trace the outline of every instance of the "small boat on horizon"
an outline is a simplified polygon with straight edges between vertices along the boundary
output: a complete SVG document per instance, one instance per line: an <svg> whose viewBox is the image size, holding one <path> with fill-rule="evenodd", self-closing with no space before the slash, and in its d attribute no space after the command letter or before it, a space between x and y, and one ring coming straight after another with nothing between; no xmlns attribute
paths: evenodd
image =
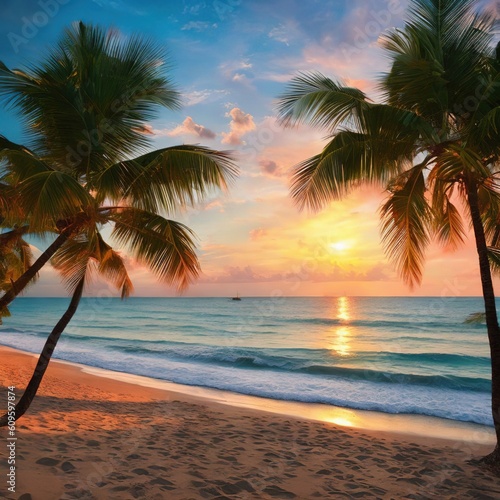
<svg viewBox="0 0 500 500"><path fill-rule="evenodd" d="M237 293L236 297L232 297L232 300L235 301L241 301L241 298L239 297L239 293Z"/></svg>

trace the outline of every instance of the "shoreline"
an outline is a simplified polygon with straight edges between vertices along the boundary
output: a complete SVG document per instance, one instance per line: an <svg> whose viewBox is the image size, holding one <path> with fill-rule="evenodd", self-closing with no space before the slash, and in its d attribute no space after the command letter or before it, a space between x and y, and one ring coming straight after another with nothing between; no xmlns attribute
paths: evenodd
<svg viewBox="0 0 500 500"><path fill-rule="evenodd" d="M279 400L243 394L207 387L186 385L154 378L90 366L52 357L51 364L55 363L65 365L88 375L148 388L185 397L191 401L224 405L277 414L284 416L334 424L343 427L394 434L415 438L449 440L491 445L495 445L495 436L493 427L474 423L458 421L431 416L412 414L393 414L367 410L353 409L318 403L307 403L284 400ZM0 345L0 358L5 350L37 358L37 354L6 346Z"/></svg>
<svg viewBox="0 0 500 500"><path fill-rule="evenodd" d="M96 375L95 370L56 360L50 365L29 411L16 424L15 471L15 494L7 491L6 470L7 460L0 456L1 483L0 497L16 500L26 493L33 500L71 499L124 500L136 498L184 500L189 499L250 499L269 500L277 498L313 499L318 498L415 498L424 495L446 500L476 498L479 490L485 499L500 497L498 478L466 462L489 453L493 446L478 441L454 440L341 426L331 421L318 421L248 406L233 406L219 395L215 398L133 383L129 376L126 381ZM30 377L36 362L35 355L0 346L0 398L6 406L7 386L15 384L18 397ZM0 439L7 443L7 428L0 430ZM152 380L140 377L143 384Z"/></svg>

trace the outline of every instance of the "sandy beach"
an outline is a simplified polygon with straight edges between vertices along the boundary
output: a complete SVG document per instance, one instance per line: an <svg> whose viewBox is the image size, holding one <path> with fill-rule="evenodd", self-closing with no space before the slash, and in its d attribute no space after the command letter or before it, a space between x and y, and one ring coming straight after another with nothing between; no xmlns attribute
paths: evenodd
<svg viewBox="0 0 500 500"><path fill-rule="evenodd" d="M489 445L356 429L244 408L225 405L188 394L180 394L90 375L76 366L52 361L38 395L29 412L16 423L16 493L8 492L6 444L0 463L2 474L0 497L25 500L66 499L217 499L332 498L457 499L468 498L495 499L500 497L500 480L489 473L467 463L468 459L482 456L492 449ZM33 370L35 357L4 347L0 348L2 399L6 408L6 387L14 385L21 392ZM7 429L2 428L0 437L7 444Z"/></svg>

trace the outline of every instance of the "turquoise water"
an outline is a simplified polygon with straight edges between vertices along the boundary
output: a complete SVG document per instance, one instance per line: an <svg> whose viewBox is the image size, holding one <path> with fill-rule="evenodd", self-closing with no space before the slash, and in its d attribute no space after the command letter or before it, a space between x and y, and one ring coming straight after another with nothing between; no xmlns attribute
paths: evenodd
<svg viewBox="0 0 500 500"><path fill-rule="evenodd" d="M490 367L485 325L467 325L463 323L468 314L482 310L481 298L429 298L307 297L303 298L245 298L240 302L219 298L133 298L124 302L113 298L84 298L77 313L61 338L54 357L92 366L152 377L184 384L209 387L276 399L320 403L392 413L421 414L491 425L490 404ZM48 334L66 308L69 299L20 298L11 305L12 318L5 318L1 331L1 344L39 353Z"/></svg>

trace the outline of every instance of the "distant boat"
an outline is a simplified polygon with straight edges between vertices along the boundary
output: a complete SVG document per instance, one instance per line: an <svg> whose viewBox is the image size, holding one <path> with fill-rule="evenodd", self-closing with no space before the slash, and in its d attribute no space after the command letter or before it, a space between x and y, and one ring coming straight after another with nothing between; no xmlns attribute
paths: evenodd
<svg viewBox="0 0 500 500"><path fill-rule="evenodd" d="M232 300L235 301L241 301L242 299L240 298L238 292L236 296L237 297L232 297Z"/></svg>

